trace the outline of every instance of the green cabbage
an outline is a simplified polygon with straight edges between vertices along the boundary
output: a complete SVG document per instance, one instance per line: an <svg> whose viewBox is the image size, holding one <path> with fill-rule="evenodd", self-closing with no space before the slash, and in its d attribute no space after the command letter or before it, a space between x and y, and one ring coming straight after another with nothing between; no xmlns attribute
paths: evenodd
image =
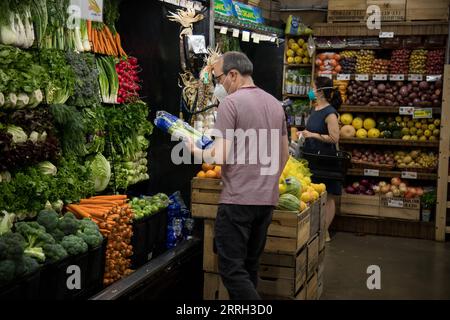
<svg viewBox="0 0 450 320"><path fill-rule="evenodd" d="M90 167L92 172L95 192L101 192L106 189L110 180L111 176L111 169L110 164L106 158L99 152L93 159L90 164Z"/></svg>
<svg viewBox="0 0 450 320"><path fill-rule="evenodd" d="M13 125L9 125L7 128L7 132L13 136L12 139L13 143L17 144L20 143L24 143L27 141L28 137L27 135L22 128Z"/></svg>

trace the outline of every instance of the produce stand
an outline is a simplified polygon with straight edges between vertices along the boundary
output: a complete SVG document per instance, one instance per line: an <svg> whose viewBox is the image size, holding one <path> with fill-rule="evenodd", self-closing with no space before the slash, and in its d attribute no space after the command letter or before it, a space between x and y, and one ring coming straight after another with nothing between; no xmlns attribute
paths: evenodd
<svg viewBox="0 0 450 320"><path fill-rule="evenodd" d="M272 222L268 230L267 240L259 271L260 279L258 290L261 295L272 298L302 300L306 299L311 300L321 298L318 294L318 287L323 288L323 266L319 266L319 256L324 255L324 229L325 223L323 207L326 201L326 192L318 200L302 212L283 211L275 210L273 214ZM203 220L204 231L203 248L204 292L204 299L209 300L223 299L228 297L218 274L217 254L214 250L214 222L217 212L220 193L222 188L220 179L194 178L192 182L192 201L191 208L192 216Z"/></svg>
<svg viewBox="0 0 450 320"><path fill-rule="evenodd" d="M426 139L420 140L386 138L340 137L340 147L348 151L355 150L359 151L369 148L373 150L402 150L406 151L419 149L423 152L432 152L436 155L440 154L439 170L401 169L394 166L377 168L372 165L356 165L347 172L348 183L359 176L363 179L377 179L401 177L407 183L420 186L432 184L440 198L436 211L436 218L432 224L421 217L420 203L415 202L414 208L406 206L404 201L399 203L374 196L356 195L344 193L337 207L338 214L332 226L335 230L362 233L444 240L445 222L446 193L442 185L447 185L448 151L448 107L445 93L450 85L446 74L442 73L435 76L429 73L417 74L411 72L398 76L397 73L381 72L372 74L374 67L364 70L361 65L362 72L355 71L348 73L338 72L328 76L345 87L340 92L345 94L344 101L338 113L366 117L404 117L404 107L409 104L380 105L376 103L357 105L348 101L351 92L346 88L355 82L359 85L369 82L377 89L378 84L396 83L401 80L406 85L414 81L428 82L422 88L433 86L435 80L442 81L442 104L430 103L426 105L434 119L440 119L440 133L433 141ZM318 23L313 26L315 38L320 43L330 42L326 45L317 47L316 57L325 52L343 53L343 51L372 52L373 56L389 59L393 51L405 48L411 50L424 49L445 51L447 47L448 21L404 21L407 15L406 20L418 20L412 18L415 4L408 4L400 17L389 16L400 11L384 12L380 31L367 28L365 21L365 10L360 12L356 3L364 3L362 7L366 8L366 1L330 1L329 16L333 23ZM421 19L424 20L446 20L435 16ZM443 1L441 5L447 13L447 5ZM440 36L440 40L432 44L431 40ZM413 46L407 45L416 40ZM417 108L417 104L408 106ZM442 57L442 71L444 62Z"/></svg>

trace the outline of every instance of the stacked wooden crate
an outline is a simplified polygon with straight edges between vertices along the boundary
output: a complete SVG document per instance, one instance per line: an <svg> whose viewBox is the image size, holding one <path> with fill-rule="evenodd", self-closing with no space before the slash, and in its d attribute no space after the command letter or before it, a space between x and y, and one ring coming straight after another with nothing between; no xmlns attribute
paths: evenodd
<svg viewBox="0 0 450 320"><path fill-rule="evenodd" d="M319 295L319 286L323 287L319 264L320 260L320 253L324 254L324 228L325 224L323 210L326 197L326 192L321 199L302 212L295 212L274 210L272 222L269 226L265 249L260 262L258 291L263 297L273 299L317 299ZM194 217L204 219L204 256L203 260L204 278L204 300L228 299L228 295L218 273L218 258L214 248L214 226L220 192L222 188L220 180L194 178L192 182L192 205L191 210Z"/></svg>
<svg viewBox="0 0 450 320"><path fill-rule="evenodd" d="M261 8L263 18L270 21L279 21L280 19L280 3L279 1L269 0L248 0L248 4L251 5Z"/></svg>

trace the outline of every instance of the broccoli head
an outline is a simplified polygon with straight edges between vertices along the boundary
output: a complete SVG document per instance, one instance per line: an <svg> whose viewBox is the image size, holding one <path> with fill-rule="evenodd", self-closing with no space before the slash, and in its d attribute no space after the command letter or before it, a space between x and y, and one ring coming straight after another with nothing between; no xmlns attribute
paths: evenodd
<svg viewBox="0 0 450 320"><path fill-rule="evenodd" d="M54 238L49 234L45 231L45 227L42 226L36 222L20 222L15 224L16 230L19 233L25 238L26 244L24 253L29 256L33 257L42 262L46 261L45 260L45 255L42 246L46 244L54 244L55 242Z"/></svg>
<svg viewBox="0 0 450 320"><path fill-rule="evenodd" d="M14 279L15 275L16 266L13 260L3 260L1 261L0 262L0 285L6 284Z"/></svg>
<svg viewBox="0 0 450 320"><path fill-rule="evenodd" d="M60 242L65 235L64 232L63 232L59 229L55 229L50 232L49 232L57 242Z"/></svg>
<svg viewBox="0 0 450 320"><path fill-rule="evenodd" d="M0 236L0 259L7 259L16 260L22 257L25 249L26 243L24 239L21 234L9 232Z"/></svg>
<svg viewBox="0 0 450 320"><path fill-rule="evenodd" d="M70 256L71 255L75 255L87 252L88 250L88 246L85 241L81 238L77 236L73 235L70 235L66 236L62 239L61 244Z"/></svg>
<svg viewBox="0 0 450 320"><path fill-rule="evenodd" d="M49 209L45 209L45 210L40 211L37 217L37 221L41 226L45 227L46 231L49 232L49 233L57 228L58 224L59 217L57 213L53 210Z"/></svg>
<svg viewBox="0 0 450 320"><path fill-rule="evenodd" d="M46 244L43 246L43 250L47 261L54 262L58 261L68 256L67 252L62 245L58 244Z"/></svg>
<svg viewBox="0 0 450 320"><path fill-rule="evenodd" d="M27 275L32 273L37 270L40 266L39 264L34 258L24 255L23 258L16 262L16 277L18 276Z"/></svg>
<svg viewBox="0 0 450 320"><path fill-rule="evenodd" d="M85 218L80 221L80 229L77 233L77 236L83 239L88 245L88 246L92 248L97 247L102 243L103 239L103 237L96 223L91 220L92 219Z"/></svg>
<svg viewBox="0 0 450 320"><path fill-rule="evenodd" d="M63 217L59 219L58 224L58 229L59 229L67 236L76 234L78 230L80 227L80 222L72 213L68 212Z"/></svg>

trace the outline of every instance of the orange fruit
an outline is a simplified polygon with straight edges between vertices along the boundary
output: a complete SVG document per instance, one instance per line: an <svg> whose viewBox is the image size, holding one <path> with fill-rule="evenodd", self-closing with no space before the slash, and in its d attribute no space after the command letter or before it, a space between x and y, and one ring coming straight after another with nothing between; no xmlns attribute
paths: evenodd
<svg viewBox="0 0 450 320"><path fill-rule="evenodd" d="M216 172L213 170L208 170L206 173L206 177L209 178L216 178L217 176Z"/></svg>
<svg viewBox="0 0 450 320"><path fill-rule="evenodd" d="M214 170L215 174L216 172L217 178L221 178L221 166L215 166Z"/></svg>
<svg viewBox="0 0 450 320"><path fill-rule="evenodd" d="M203 163L202 167L203 171L207 172L209 170L213 170L214 168L214 166L206 163Z"/></svg>
<svg viewBox="0 0 450 320"><path fill-rule="evenodd" d="M206 176L205 172L203 171L199 171L197 175L198 178L205 178Z"/></svg>

